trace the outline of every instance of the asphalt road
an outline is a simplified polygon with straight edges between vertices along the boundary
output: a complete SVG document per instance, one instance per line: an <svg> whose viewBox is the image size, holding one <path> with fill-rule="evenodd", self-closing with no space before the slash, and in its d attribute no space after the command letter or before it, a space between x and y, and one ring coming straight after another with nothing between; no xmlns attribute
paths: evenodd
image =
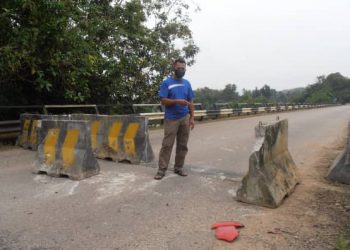
<svg viewBox="0 0 350 250"><path fill-rule="evenodd" d="M269 212L271 209L256 207L234 201L234 196L239 184L240 177L244 175L248 167L248 157L254 143L254 127L260 121L270 121L276 119L277 114L239 119L199 123L191 135L186 168L191 172L187 178L179 177L170 172L162 181L153 181L156 163L137 166L106 161L99 161L101 168L101 174L81 181L74 181L64 178L52 178L45 175L38 175L31 173L35 169L36 159L35 152L14 148L0 151L0 249L206 249L225 248L225 244L215 240L214 233L210 231L210 224L220 220L244 220L244 216ZM279 119L289 118L289 138L290 152L299 168L306 168L308 162L314 161L320 152L344 136L350 116L350 105L329 108L283 113L278 113ZM150 135L154 151L158 156L162 135L162 130L153 130Z"/></svg>
<svg viewBox="0 0 350 250"><path fill-rule="evenodd" d="M260 122L276 121L277 115L280 119L288 119L289 123L289 149L297 165L301 167L305 161L309 156L313 156L319 145L326 144L340 136L345 128L347 123L350 119L350 106L337 106L339 107L291 112L278 113L271 115L256 116L248 118L229 120L220 120L203 124L199 124L192 132L189 144L189 151L186 163L193 171L206 172L219 172L239 177L244 176L248 169L248 159L255 141L254 127ZM151 131L150 135L154 151L158 156L162 138L161 131ZM171 160L173 166L174 157Z"/></svg>

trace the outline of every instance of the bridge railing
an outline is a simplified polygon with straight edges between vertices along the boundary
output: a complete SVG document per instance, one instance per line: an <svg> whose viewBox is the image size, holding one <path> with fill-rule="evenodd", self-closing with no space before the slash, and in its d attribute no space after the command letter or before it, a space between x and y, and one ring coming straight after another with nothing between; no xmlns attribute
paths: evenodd
<svg viewBox="0 0 350 250"><path fill-rule="evenodd" d="M5 121L0 121L0 140L6 139L10 139L16 137L17 137L20 131L20 121L18 120L9 120Z"/></svg>
<svg viewBox="0 0 350 250"><path fill-rule="evenodd" d="M148 117L148 119L152 121L155 120L163 120L164 118L164 113L165 107L160 104L133 104L134 109L135 111L134 113L139 115ZM194 103L195 109L195 117L199 117L201 119L206 116L205 110L202 110L203 106L201 103ZM137 112L137 108L140 107L144 107L142 108L148 107L152 107L154 111L152 112Z"/></svg>
<svg viewBox="0 0 350 250"><path fill-rule="evenodd" d="M69 109L76 109L74 108L83 109L90 109L88 108L93 109L96 114L99 114L99 111L97 105L93 104L91 105L44 105L43 108L44 114L47 115L49 114L49 109L62 109L60 110Z"/></svg>
<svg viewBox="0 0 350 250"><path fill-rule="evenodd" d="M194 115L197 120L212 119L223 117L246 115L262 113L277 112L289 111L314 108L319 108L329 106L333 106L336 104L278 104L274 106L268 105L258 106L262 104L256 104L251 107L247 107L249 104L239 104L232 108L226 108L228 104L226 103L221 103L216 105L217 108L212 110L204 110L202 103L194 103L195 109ZM97 114L114 114L113 109L116 105L56 105L20 106L0 106L0 114L2 110L15 110L22 113L27 112L32 112L33 108L35 109L35 113L42 114L50 114L49 110L58 110L65 113L84 113L88 110L92 111ZM147 117L150 121L151 125L162 123L164 118L164 107L160 104L133 104L131 105L121 105L117 111L122 109L130 114L136 114ZM8 138L16 138L20 131L20 120L13 119L0 121L0 140ZM101 112L101 110L107 110L104 108L109 108L109 112ZM15 118L19 119L19 115Z"/></svg>

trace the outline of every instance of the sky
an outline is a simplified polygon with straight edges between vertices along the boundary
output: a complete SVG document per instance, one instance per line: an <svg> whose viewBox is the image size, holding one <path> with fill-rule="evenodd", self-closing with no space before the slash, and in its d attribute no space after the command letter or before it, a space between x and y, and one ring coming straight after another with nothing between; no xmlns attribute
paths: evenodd
<svg viewBox="0 0 350 250"><path fill-rule="evenodd" d="M236 84L238 90L260 88L266 84L279 91L299 87L305 87L316 82L317 76L338 72L345 76L350 77L350 0L344 0L192 0L201 8L201 12L193 12L190 16L192 20L190 24L195 44L200 47L200 51L196 58L196 63L187 69L186 78L191 82L193 89L208 87L214 89L223 89L226 84Z"/></svg>

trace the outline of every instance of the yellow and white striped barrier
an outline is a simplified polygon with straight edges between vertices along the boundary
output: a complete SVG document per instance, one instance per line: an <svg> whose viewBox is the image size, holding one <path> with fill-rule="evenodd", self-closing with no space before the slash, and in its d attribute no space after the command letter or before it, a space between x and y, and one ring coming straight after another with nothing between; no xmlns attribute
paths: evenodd
<svg viewBox="0 0 350 250"><path fill-rule="evenodd" d="M116 161L128 161L134 164L138 164L141 162L150 162L154 160L154 154L149 140L148 127L148 119L145 117L133 115L72 115L72 119L85 120L90 121L92 149L96 157L102 159L110 159Z"/></svg>
<svg viewBox="0 0 350 250"><path fill-rule="evenodd" d="M21 124L21 128L17 143L18 145L24 148L35 150L37 149L38 141L38 124L40 120L41 120L40 115L32 114L21 114L20 118Z"/></svg>
<svg viewBox="0 0 350 250"><path fill-rule="evenodd" d="M92 150L97 158L104 159L110 159L116 161L128 161L134 164L137 164L141 162L150 162L154 160L154 154L149 140L148 127L148 118L146 117L133 115L92 115L82 114L60 115L38 115L22 114L21 119L22 123L21 134L19 138L19 145L25 148L37 149L38 142L38 132L42 128L37 128L37 124L41 122L42 119L47 120L64 120L87 121L89 128L89 133Z"/></svg>
<svg viewBox="0 0 350 250"><path fill-rule="evenodd" d="M44 172L51 176L67 176L72 179L79 180L98 174L100 170L99 164L93 154L91 147L90 129L88 122L84 121L64 120L43 120L39 122L40 131L39 136L40 143L38 147L38 154L39 163L37 167L37 172L39 173Z"/></svg>

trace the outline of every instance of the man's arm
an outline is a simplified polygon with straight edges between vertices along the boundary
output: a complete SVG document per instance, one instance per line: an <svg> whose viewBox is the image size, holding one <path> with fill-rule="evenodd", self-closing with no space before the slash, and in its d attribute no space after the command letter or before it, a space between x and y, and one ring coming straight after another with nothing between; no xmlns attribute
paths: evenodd
<svg viewBox="0 0 350 250"><path fill-rule="evenodd" d="M193 129L195 125L194 118L194 111L195 109L193 104L193 100L192 100L187 103L189 103L188 108L189 106L190 116L190 126L191 130Z"/></svg>
<svg viewBox="0 0 350 250"><path fill-rule="evenodd" d="M186 100L182 99L175 99L165 98L161 98L161 104L165 106L173 106L177 104L178 105L187 106L187 105L189 106L190 104L191 103Z"/></svg>

